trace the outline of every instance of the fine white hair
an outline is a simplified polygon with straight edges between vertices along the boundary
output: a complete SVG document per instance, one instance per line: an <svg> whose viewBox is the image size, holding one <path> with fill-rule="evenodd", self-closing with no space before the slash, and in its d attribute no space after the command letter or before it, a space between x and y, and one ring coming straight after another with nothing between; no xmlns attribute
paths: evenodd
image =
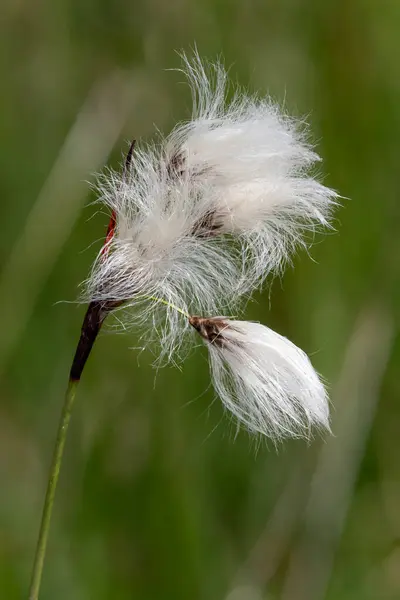
<svg viewBox="0 0 400 600"><path fill-rule="evenodd" d="M307 245L303 233L328 224L337 195L308 174L319 157L305 141L303 124L287 116L268 98L260 99L238 89L231 101L227 102L227 74L220 64L204 66L196 54L191 62L184 56L184 71L192 87L194 105L192 119L176 127L169 136L135 151L131 166L122 175L106 172L99 182L100 199L116 214L115 233L98 259L86 284L85 300L123 302L137 307L136 317L140 322L150 316L157 328L161 298L168 305L161 331L163 352L170 356L174 347L180 343L182 330L188 324L171 306L176 305L189 314L214 314L232 312L239 299L261 284L269 273L280 272L291 253L299 245Z"/></svg>
<svg viewBox="0 0 400 600"><path fill-rule="evenodd" d="M211 372L214 386L224 405L250 432L264 434L276 441L286 437L309 437L313 428L329 430L329 407L327 393L308 357L303 351L286 338L259 323L231 320L221 317L213 318L191 317L190 322L206 342L210 356Z"/></svg>

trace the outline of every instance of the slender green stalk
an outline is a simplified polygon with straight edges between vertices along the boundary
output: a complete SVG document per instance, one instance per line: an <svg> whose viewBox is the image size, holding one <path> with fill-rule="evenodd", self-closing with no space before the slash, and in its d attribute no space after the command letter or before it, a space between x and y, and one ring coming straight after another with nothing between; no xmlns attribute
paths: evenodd
<svg viewBox="0 0 400 600"><path fill-rule="evenodd" d="M190 315L182 309L170 302L169 302L162 298L160 298L153 296L143 296L143 298L156 301L165 305L175 310L180 313L184 316L190 319Z"/></svg>
<svg viewBox="0 0 400 600"><path fill-rule="evenodd" d="M38 600L45 556L48 537L53 506L56 488L59 476L68 427L70 419L78 382L70 379L66 393L58 430L49 477L45 500L33 567L29 596L29 600Z"/></svg>
<svg viewBox="0 0 400 600"><path fill-rule="evenodd" d="M71 367L69 380L59 424L49 476L42 517L34 561L29 596L29 600L38 600L51 518L55 494L60 471L65 443L76 391L81 375L103 322L107 315L118 303L112 302L105 303L91 302L88 307L81 329L81 333Z"/></svg>
<svg viewBox="0 0 400 600"><path fill-rule="evenodd" d="M48 482L39 534L34 561L29 596L29 600L38 600L49 532L54 499L59 476L68 427L70 419L77 387L85 365L104 320L109 313L122 303L117 301L99 302L94 301L89 304L82 326L80 337L70 371L70 377L59 424L58 430ZM189 318L189 316L185 311L161 298L149 296L147 298L164 304L178 311Z"/></svg>

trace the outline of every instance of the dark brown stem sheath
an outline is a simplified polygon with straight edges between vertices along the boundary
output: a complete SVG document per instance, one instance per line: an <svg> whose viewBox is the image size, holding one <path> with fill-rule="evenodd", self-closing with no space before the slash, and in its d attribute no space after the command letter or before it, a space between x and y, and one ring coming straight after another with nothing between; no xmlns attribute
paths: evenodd
<svg viewBox="0 0 400 600"><path fill-rule="evenodd" d="M106 303L103 303L94 301L89 304L81 329L81 334L70 371L70 381L79 381L83 370L97 336L106 317L110 309Z"/></svg>
<svg viewBox="0 0 400 600"><path fill-rule="evenodd" d="M105 319L109 313L123 304L123 301L92 301L89 305L82 325L80 337L70 371L70 381L79 381L84 368L98 334Z"/></svg>

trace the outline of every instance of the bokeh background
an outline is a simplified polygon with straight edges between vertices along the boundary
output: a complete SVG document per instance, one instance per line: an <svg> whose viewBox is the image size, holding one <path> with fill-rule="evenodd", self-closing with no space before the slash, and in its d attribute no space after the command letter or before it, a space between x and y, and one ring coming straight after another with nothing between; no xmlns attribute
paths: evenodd
<svg viewBox="0 0 400 600"><path fill-rule="evenodd" d="M65 0L42 2L2 0L0 27L1 110L0 363L0 598L10 600L26 597L54 436L70 364L85 308L59 300L75 300L105 231L108 218L94 207L88 181L105 165L119 166L131 138L149 139L190 114L190 96L181 74L167 69L181 64L175 50L196 47L206 59L222 55L233 79L253 90L272 95L295 115L307 115L323 164L324 181L347 198L337 214L336 232L316 239L310 257L301 252L283 278L249 304L245 316L265 322L306 350L329 384L333 407L333 437L311 443L289 442L279 448L252 441L246 433L238 435L210 389L206 354L198 347L184 364L154 372L152 354L128 349L139 344L135 334L101 336L85 370L72 423L54 512L41 598L45 600L323 600L392 600L400 598L400 487L399 464L400 422L399 272L400 6L397 0L113 0Z"/></svg>

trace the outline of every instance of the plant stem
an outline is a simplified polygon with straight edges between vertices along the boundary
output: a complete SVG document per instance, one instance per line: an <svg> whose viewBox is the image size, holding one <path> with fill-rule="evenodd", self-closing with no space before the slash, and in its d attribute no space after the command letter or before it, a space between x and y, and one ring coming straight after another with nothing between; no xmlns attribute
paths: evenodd
<svg viewBox="0 0 400 600"><path fill-rule="evenodd" d="M38 600L51 518L56 488L59 476L68 427L78 384L85 365L104 320L109 312L120 304L116 302L90 302L82 325L80 337L70 371L70 376L58 429L49 476L41 523L34 561L29 596L29 600Z"/></svg>
<svg viewBox="0 0 400 600"><path fill-rule="evenodd" d="M105 302L93 301L89 304L82 326L80 337L70 371L70 376L58 429L49 476L34 561L29 594L29 600L38 600L48 539L55 494L61 466L66 438L77 387L84 368L98 334L105 319L109 313L124 302L110 300ZM185 311L161 298L148 296L149 299L155 300L173 308L189 318L189 316Z"/></svg>
<svg viewBox="0 0 400 600"><path fill-rule="evenodd" d="M41 523L34 561L29 596L29 600L38 600L47 543L56 488L59 476L68 427L70 419L77 387L79 380L70 380L68 384L58 430L48 482Z"/></svg>

